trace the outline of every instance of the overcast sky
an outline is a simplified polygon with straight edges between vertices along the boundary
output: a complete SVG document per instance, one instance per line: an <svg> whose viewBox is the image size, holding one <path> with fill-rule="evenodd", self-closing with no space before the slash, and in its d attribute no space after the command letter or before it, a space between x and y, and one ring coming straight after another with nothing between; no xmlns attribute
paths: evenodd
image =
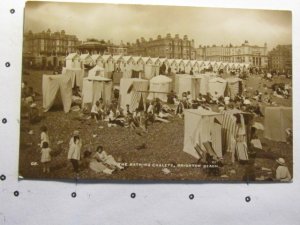
<svg viewBox="0 0 300 225"><path fill-rule="evenodd" d="M292 15L290 11L258 10L231 9L188 7L160 6L124 5L102 4L65 3L43 2L28 2L25 9L25 31L40 32L49 28L53 31L65 30L67 34L75 34L81 40L85 40L91 38L110 40L117 44L122 40L125 42L135 42L136 38L144 37L147 41L150 37L156 38L158 34L164 36L169 32L173 36L178 33L181 38L185 34L194 39L197 47L199 45L226 44L240 45L244 40L248 40L250 44L262 45L266 42L269 49L279 44L292 44Z"/></svg>

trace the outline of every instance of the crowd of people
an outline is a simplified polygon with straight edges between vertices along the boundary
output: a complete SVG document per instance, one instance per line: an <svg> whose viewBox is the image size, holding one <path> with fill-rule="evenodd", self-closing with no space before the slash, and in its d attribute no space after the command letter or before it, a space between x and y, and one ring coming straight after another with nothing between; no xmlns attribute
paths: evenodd
<svg viewBox="0 0 300 225"><path fill-rule="evenodd" d="M99 145L93 151L89 146L86 151L82 151L84 144L80 136L80 132L77 130L75 130L72 135L69 142L69 148L66 157L69 160L74 172L77 176L81 169L82 170L88 168L97 173L103 173L109 175L113 174L115 171L124 169L121 162L118 162L113 156L108 154L104 149L103 146ZM41 157L40 161L42 165L42 173L50 173L51 163L52 158L51 156L53 151L50 147L50 140L46 126L41 126L40 131L40 149ZM274 178L269 177L268 179L271 179L277 181L291 181L291 175L287 166L284 158L279 157L275 160L277 165L275 169ZM250 167L254 164L254 159L250 159L243 178L243 179L247 181L252 180L256 180L255 171L253 171L254 167ZM262 150L262 145L260 141L256 135L252 139L250 148L251 150L255 149ZM207 159L211 163L216 163L211 155L207 155ZM215 168L210 169L215 171ZM80 161L84 161L81 164Z"/></svg>
<svg viewBox="0 0 300 225"><path fill-rule="evenodd" d="M106 122L108 127L113 127L118 126L135 130L137 134L142 135L148 133L148 127L156 122L170 123L176 117L183 118L185 109L203 109L218 112L235 109L254 115L256 117L264 117L262 107L264 105L276 105L276 101L272 98L277 97L287 99L291 96L291 88L289 85L275 84L270 88L274 91L261 93L258 89L251 93L247 91L240 92L233 98L229 95L219 95L219 93L208 93L204 95L200 93L195 98L189 89L179 97L174 91L170 91L167 96L167 103L162 102L158 97L152 100L141 100L135 109L131 109L127 104L125 109L121 108L119 104L119 97L118 93L114 93L114 99L109 103L105 102L102 98L98 99L90 108L83 107L81 110L90 116L86 118L95 121L96 124ZM120 170L124 169L119 162L116 161L113 156L108 154L103 150L103 146L99 145L94 151L82 151L84 144L80 137L79 131L75 130L69 142L69 149L66 157L70 162L75 173L79 173L80 169L80 160L84 159L88 164L90 169L96 172L101 172L107 174L111 174L116 170ZM32 87L28 86L26 82L22 82L22 113L26 113L28 120L31 124L39 123L44 118L37 107L36 98L39 94L35 92ZM41 150L42 173L50 173L51 157L53 150L48 135L47 126L41 126L41 141L39 145ZM276 171L276 175L274 179L286 181L291 177L283 157L276 160L279 165ZM249 148L249 152L253 150L257 151L263 149L261 142L255 132L251 136L251 142ZM72 105L82 108L80 89L74 86L73 90ZM231 151L232 163L235 161L235 152ZM193 75L192 69L190 74Z"/></svg>

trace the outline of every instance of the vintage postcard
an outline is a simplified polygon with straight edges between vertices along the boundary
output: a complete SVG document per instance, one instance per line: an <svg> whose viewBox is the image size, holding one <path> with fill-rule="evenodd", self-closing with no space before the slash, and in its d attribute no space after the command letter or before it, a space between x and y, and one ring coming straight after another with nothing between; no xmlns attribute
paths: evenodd
<svg viewBox="0 0 300 225"><path fill-rule="evenodd" d="M20 140L19 177L26 179L62 179L111 180L192 181L287 182L292 181L293 172L292 63L292 11L192 7L49 2L29 1L25 7L23 45Z"/></svg>

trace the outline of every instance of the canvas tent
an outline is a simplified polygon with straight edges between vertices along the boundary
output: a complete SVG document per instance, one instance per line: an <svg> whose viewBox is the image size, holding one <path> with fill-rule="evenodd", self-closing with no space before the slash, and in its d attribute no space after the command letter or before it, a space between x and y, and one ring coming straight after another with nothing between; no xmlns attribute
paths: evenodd
<svg viewBox="0 0 300 225"><path fill-rule="evenodd" d="M167 102L167 95L170 91L171 89L171 84L172 80L166 76L162 75L160 75L153 77L150 81L150 92L148 96L148 99L151 100L157 98L164 102Z"/></svg>
<svg viewBox="0 0 300 225"><path fill-rule="evenodd" d="M191 65L190 60L183 60L184 66L184 70L186 74L189 74L191 69Z"/></svg>
<svg viewBox="0 0 300 225"><path fill-rule="evenodd" d="M105 77L104 68L100 67L102 66L97 65L96 66L92 68L92 69L88 71L88 77L90 78L98 76L103 77Z"/></svg>
<svg viewBox="0 0 300 225"><path fill-rule="evenodd" d="M233 99L237 94L241 94L243 91L243 83L242 79L234 77L231 77L226 79L227 83L227 92L228 92L227 94Z"/></svg>
<svg viewBox="0 0 300 225"><path fill-rule="evenodd" d="M83 81L84 71L80 68L63 68L62 73L62 75L66 75L71 77L72 83L72 88L77 86L82 90Z"/></svg>
<svg viewBox="0 0 300 225"><path fill-rule="evenodd" d="M208 93L209 87L209 82L210 78L209 75L205 74L198 74L194 75L194 76L201 79L200 82L200 86L199 93L203 94L201 95L206 95Z"/></svg>
<svg viewBox="0 0 300 225"><path fill-rule="evenodd" d="M204 61L203 63L204 69L210 69L211 67L211 62L209 61Z"/></svg>
<svg viewBox="0 0 300 225"><path fill-rule="evenodd" d="M70 53L66 58L66 68L80 68L80 56L76 53Z"/></svg>
<svg viewBox="0 0 300 225"><path fill-rule="evenodd" d="M154 62L152 58L148 57L144 57L142 58L144 62L144 70L145 78L149 80L153 77L157 75L159 75L159 66L154 64Z"/></svg>
<svg viewBox="0 0 300 225"><path fill-rule="evenodd" d="M166 58L162 58L164 59L161 59L162 63L164 63L166 67L166 71L164 72L168 73L168 69L169 69L171 62L170 64L171 61Z"/></svg>
<svg viewBox="0 0 300 225"><path fill-rule="evenodd" d="M132 76L132 72L134 65L134 60L132 56L123 56L124 62L124 73L123 77L126 78L131 78Z"/></svg>
<svg viewBox="0 0 300 225"><path fill-rule="evenodd" d="M287 137L286 133L286 129L288 128L292 129L293 123L292 107L267 107L265 108L264 125L265 129L264 130L264 137L271 140L285 142Z"/></svg>
<svg viewBox="0 0 300 225"><path fill-rule="evenodd" d="M192 109L186 109L184 112L184 144L183 151L193 156L198 159L201 157L201 153L195 150L197 145L201 148L201 152L207 152L204 146L205 143L210 142L215 153L218 157L222 157L222 143L221 128L222 114L206 110Z"/></svg>
<svg viewBox="0 0 300 225"><path fill-rule="evenodd" d="M185 70L185 65L182 59L176 59L176 61L175 59L176 63L178 66L177 65L178 71L184 72Z"/></svg>
<svg viewBox="0 0 300 225"><path fill-rule="evenodd" d="M182 93L185 92L190 91L191 94L193 99L195 99L197 98L199 94L200 88L201 77L193 76L185 74L184 75L178 74L176 74L175 81L175 91L180 99L182 97Z"/></svg>
<svg viewBox="0 0 300 225"><path fill-rule="evenodd" d="M251 140L251 128L253 124L253 114L241 111L236 109L228 110L222 112L223 117L222 122L222 133L223 149L227 151L232 147L232 138L237 142L234 144L235 148L235 152L238 160L248 160L248 152L247 154L248 145Z"/></svg>
<svg viewBox="0 0 300 225"><path fill-rule="evenodd" d="M126 105L128 104L131 111L135 110L138 106L140 100L142 97L145 104L148 93L148 91L149 81L144 79L134 78L122 78L120 81L120 99L121 97L120 106L124 109L126 109Z"/></svg>
<svg viewBox="0 0 300 225"><path fill-rule="evenodd" d="M113 55L112 58L113 58L114 70L115 71L124 71L124 68L125 60L124 60L122 55Z"/></svg>
<svg viewBox="0 0 300 225"><path fill-rule="evenodd" d="M152 64L153 63L151 59L151 57L141 57L144 65L148 64Z"/></svg>
<svg viewBox="0 0 300 225"><path fill-rule="evenodd" d="M195 60L191 60L191 64L193 71L194 74L198 74L199 72L199 65L197 61Z"/></svg>
<svg viewBox="0 0 300 225"><path fill-rule="evenodd" d="M226 80L223 79L219 77L217 77L209 80L209 84L208 91L213 97L217 97L224 96L224 94L227 84Z"/></svg>
<svg viewBox="0 0 300 225"><path fill-rule="evenodd" d="M199 72L201 72L205 69L205 65L204 61L197 61L199 69Z"/></svg>
<svg viewBox="0 0 300 225"><path fill-rule="evenodd" d="M111 76L112 71L114 71L114 66L113 59L111 55L102 55L101 57L104 64L105 73L105 77L110 78Z"/></svg>
<svg viewBox="0 0 300 225"><path fill-rule="evenodd" d="M160 66L161 66L162 62L160 58L156 57L157 58L151 58L155 65Z"/></svg>
<svg viewBox="0 0 300 225"><path fill-rule="evenodd" d="M90 65L94 62L93 61L92 57L88 54L81 54L80 57L80 61L83 68L84 66L85 65Z"/></svg>
<svg viewBox="0 0 300 225"><path fill-rule="evenodd" d="M67 75L43 75L42 85L43 101L43 107L45 112L49 111L51 107L52 107L59 92L60 92L60 95L63 106L64 112L67 113L69 112L71 107L72 101L72 80L70 74L65 74Z"/></svg>
<svg viewBox="0 0 300 225"><path fill-rule="evenodd" d="M177 73L178 69L178 65L175 59L170 59L170 65L172 74L173 73Z"/></svg>
<svg viewBox="0 0 300 225"><path fill-rule="evenodd" d="M93 105L98 99L102 98L105 103L107 104L111 102L112 94L112 80L104 77L98 76L94 76L96 77L87 77L83 79L82 101L82 104L92 103Z"/></svg>
<svg viewBox="0 0 300 225"><path fill-rule="evenodd" d="M98 54L94 54L96 55L92 55L91 57L93 61L93 64L96 65L101 66L99 67L104 67L104 61L100 55Z"/></svg>
<svg viewBox="0 0 300 225"><path fill-rule="evenodd" d="M120 62L124 62L124 60L122 56L123 55L113 55L112 58L113 58L113 62L116 63Z"/></svg>
<svg viewBox="0 0 300 225"><path fill-rule="evenodd" d="M214 72L217 72L219 68L219 66L218 62L214 61L212 61L211 64L212 67Z"/></svg>
<svg viewBox="0 0 300 225"><path fill-rule="evenodd" d="M222 62L216 62L217 66L217 70L220 70L224 68L224 66Z"/></svg>
<svg viewBox="0 0 300 225"><path fill-rule="evenodd" d="M235 63L229 63L228 65L230 70L235 70L235 65L236 67Z"/></svg>
<svg viewBox="0 0 300 225"><path fill-rule="evenodd" d="M144 67L142 57L134 56L135 57L131 57L133 58L133 62L132 75L131 77L136 78L141 78L141 72L143 71Z"/></svg>

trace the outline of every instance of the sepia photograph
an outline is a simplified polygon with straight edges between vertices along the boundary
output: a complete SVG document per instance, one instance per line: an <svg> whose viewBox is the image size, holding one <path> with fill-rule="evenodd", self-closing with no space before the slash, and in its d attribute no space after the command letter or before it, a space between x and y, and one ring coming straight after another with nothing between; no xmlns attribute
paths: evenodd
<svg viewBox="0 0 300 225"><path fill-rule="evenodd" d="M261 182L265 183L292 182L293 176L293 116L292 103L293 99L292 30L292 12L280 10L148 5L27 1L24 12L20 113L19 179L57 180L66 179L133 181L152 181L175 182L188 181L211 182Z"/></svg>

